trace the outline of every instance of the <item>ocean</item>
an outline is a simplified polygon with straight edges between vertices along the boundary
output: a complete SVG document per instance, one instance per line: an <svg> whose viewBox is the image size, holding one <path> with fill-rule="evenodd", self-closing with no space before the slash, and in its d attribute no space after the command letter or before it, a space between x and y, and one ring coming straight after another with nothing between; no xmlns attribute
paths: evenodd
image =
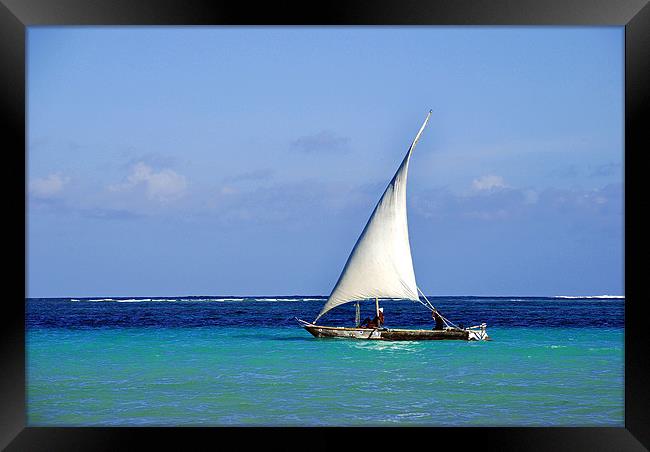
<svg viewBox="0 0 650 452"><path fill-rule="evenodd" d="M615 297L430 297L431 302L452 322L466 327L486 321L491 342L438 341L394 342L315 338L299 326L293 317L314 320L326 298L317 296L234 297L186 297L56 298L26 300L27 426L611 426L624 427L624 299ZM417 303L406 301L382 301L387 327L432 328L430 313ZM353 303L334 309L318 323L351 326L354 320ZM362 303L362 318L373 315L375 301Z"/></svg>

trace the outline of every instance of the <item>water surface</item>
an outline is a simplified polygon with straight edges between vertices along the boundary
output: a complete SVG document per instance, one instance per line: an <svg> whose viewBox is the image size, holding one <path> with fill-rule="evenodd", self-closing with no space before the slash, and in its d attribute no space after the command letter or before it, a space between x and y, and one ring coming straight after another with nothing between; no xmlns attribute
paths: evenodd
<svg viewBox="0 0 650 452"><path fill-rule="evenodd" d="M89 299L29 299L27 305L27 375L28 425L241 425L352 426L356 425L563 426L624 426L624 300L616 299L504 298L447 297L431 299L455 323L469 325L486 321L493 341L480 343L456 341L383 342L336 339L315 339L295 323L294 316L313 320L324 301L317 297L274 297L266 298L218 297L152 298L97 301ZM427 312L414 302L385 301L387 327L432 327ZM355 315L353 305L324 318L322 323L349 324ZM372 314L373 303L363 305L363 316Z"/></svg>

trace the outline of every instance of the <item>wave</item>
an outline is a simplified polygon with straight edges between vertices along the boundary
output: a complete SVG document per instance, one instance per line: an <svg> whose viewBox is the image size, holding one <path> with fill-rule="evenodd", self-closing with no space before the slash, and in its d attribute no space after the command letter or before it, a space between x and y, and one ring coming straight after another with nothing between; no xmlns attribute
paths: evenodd
<svg viewBox="0 0 650 452"><path fill-rule="evenodd" d="M254 301L301 301L305 299L299 298L253 298Z"/></svg>
<svg viewBox="0 0 650 452"><path fill-rule="evenodd" d="M211 299L211 301L243 301L246 299L244 298L214 298L216 299Z"/></svg>
<svg viewBox="0 0 650 452"><path fill-rule="evenodd" d="M197 301L201 302L212 301L218 302L231 301L243 301L246 299L244 298L181 298L177 301L190 302Z"/></svg>
<svg viewBox="0 0 650 452"><path fill-rule="evenodd" d="M570 299L625 299L625 296L621 295L595 295L591 296L555 296L551 298Z"/></svg>

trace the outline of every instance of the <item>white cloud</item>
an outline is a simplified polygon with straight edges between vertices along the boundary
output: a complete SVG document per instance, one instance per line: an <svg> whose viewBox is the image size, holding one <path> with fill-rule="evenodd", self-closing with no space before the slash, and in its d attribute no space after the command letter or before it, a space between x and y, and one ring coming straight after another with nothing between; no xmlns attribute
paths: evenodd
<svg viewBox="0 0 650 452"><path fill-rule="evenodd" d="M51 199L57 197L63 190L65 186L69 181L69 177L65 177L58 173L51 174L45 178L39 178L32 181L29 185L29 191L34 197L44 199Z"/></svg>
<svg viewBox="0 0 650 452"><path fill-rule="evenodd" d="M491 190L497 188L503 188L507 187L502 177L495 175L486 175L472 181L472 185L474 189L479 190Z"/></svg>
<svg viewBox="0 0 650 452"><path fill-rule="evenodd" d="M107 189L117 192L130 191L139 187L143 187L147 198L159 201L166 201L179 198L184 195L187 185L185 176L181 175L170 169L163 169L156 171L143 162L139 162L131 166L131 171L125 182L120 184L110 185Z"/></svg>
<svg viewBox="0 0 650 452"><path fill-rule="evenodd" d="M456 220L464 218L472 218L488 220L523 218L543 220L549 218L572 218L576 221L619 221L623 214L624 197L622 184L610 184L600 188L587 190L578 188L567 189L561 188L551 188L541 189L509 187L505 186L495 190L478 190L468 193L457 193L445 188L441 188L413 193L413 202L414 212L426 218L452 218Z"/></svg>

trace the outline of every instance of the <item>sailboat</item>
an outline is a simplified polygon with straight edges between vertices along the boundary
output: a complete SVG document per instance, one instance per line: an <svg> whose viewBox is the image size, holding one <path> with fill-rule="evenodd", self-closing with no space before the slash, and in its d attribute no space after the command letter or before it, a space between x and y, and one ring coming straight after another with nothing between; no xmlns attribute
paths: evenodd
<svg viewBox="0 0 650 452"><path fill-rule="evenodd" d="M452 323L435 308L416 284L408 233L406 198L406 188L409 163L415 147L431 116L431 109L394 176L380 199L355 245L333 290L314 321L310 322L297 318L298 323L315 337L322 338L328 337L379 340L489 340L485 323L467 328L462 328ZM416 301L432 312L432 318L438 318L434 329L412 329L386 328L383 324L383 310L380 306L380 300L395 299ZM317 325L318 320L334 308L350 302L356 302L356 319L353 327ZM359 322L359 301L374 299L376 318L365 326Z"/></svg>

